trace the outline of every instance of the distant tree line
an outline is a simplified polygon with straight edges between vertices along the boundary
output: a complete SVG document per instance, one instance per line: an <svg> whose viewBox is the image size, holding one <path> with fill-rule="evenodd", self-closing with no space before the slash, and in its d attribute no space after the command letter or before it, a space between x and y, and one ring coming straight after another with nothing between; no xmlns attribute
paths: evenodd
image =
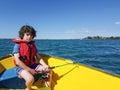
<svg viewBox="0 0 120 90"><path fill-rule="evenodd" d="M85 40L120 40L120 37L118 36L105 37L99 36L89 36L82 39Z"/></svg>

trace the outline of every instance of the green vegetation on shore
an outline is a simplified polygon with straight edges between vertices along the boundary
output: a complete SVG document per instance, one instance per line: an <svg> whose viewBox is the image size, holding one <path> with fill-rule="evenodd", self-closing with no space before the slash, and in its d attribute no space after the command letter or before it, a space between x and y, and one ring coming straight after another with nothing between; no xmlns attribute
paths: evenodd
<svg viewBox="0 0 120 90"><path fill-rule="evenodd" d="M85 40L120 40L120 36L114 36L108 37L96 36L89 36L82 39Z"/></svg>

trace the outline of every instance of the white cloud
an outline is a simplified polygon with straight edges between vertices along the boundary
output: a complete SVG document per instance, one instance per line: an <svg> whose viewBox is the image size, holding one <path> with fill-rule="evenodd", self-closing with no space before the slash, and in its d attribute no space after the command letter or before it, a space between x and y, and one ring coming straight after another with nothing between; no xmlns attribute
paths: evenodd
<svg viewBox="0 0 120 90"><path fill-rule="evenodd" d="M120 21L118 21L114 23L117 25L120 25Z"/></svg>
<svg viewBox="0 0 120 90"><path fill-rule="evenodd" d="M69 30L65 31L65 34L83 34L91 32L92 31L86 28L83 28L79 30Z"/></svg>

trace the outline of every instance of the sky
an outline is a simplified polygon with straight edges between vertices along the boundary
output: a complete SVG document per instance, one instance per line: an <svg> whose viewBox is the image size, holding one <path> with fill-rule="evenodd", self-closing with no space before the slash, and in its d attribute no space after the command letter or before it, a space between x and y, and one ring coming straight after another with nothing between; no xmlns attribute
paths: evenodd
<svg viewBox="0 0 120 90"><path fill-rule="evenodd" d="M34 27L37 32L37 37L34 38L38 39L79 39L84 38L88 36L101 36L105 37L114 36L120 36L120 0L0 0L0 38L19 38L18 36L18 32L23 25L30 25Z"/></svg>

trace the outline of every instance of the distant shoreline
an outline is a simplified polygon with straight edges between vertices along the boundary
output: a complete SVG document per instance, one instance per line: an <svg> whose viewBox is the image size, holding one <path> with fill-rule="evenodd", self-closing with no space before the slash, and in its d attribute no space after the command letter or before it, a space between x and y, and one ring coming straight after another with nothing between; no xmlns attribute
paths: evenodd
<svg viewBox="0 0 120 90"><path fill-rule="evenodd" d="M78 39L80 38L76 39L36 39L36 38L33 40L120 40L120 36L113 36L109 37L95 36L88 36L84 38L82 38ZM11 40L15 38L0 38L0 40L5 40L6 39L7 40Z"/></svg>
<svg viewBox="0 0 120 90"><path fill-rule="evenodd" d="M120 36L114 36L108 37L96 36L89 36L82 39L85 40L120 40Z"/></svg>

